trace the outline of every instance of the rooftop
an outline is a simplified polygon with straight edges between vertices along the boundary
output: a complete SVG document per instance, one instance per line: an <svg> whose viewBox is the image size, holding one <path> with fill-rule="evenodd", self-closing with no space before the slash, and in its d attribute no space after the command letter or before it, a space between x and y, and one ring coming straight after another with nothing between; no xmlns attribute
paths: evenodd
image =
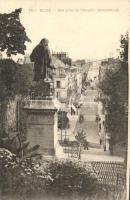
<svg viewBox="0 0 130 200"><path fill-rule="evenodd" d="M62 68L65 68L65 64L57 58L54 56L52 56L52 65L56 68L60 68L58 67Z"/></svg>

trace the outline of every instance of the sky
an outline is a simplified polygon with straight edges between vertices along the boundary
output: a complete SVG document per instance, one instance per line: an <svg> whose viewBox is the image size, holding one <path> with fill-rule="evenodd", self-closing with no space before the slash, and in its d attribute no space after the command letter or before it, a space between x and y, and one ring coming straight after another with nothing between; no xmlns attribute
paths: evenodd
<svg viewBox="0 0 130 200"><path fill-rule="evenodd" d="M15 0L0 0L0 13L10 12L17 8L22 8L22 12L20 16L21 21L25 28L28 36L32 42L27 44L27 48L26 53L30 54L33 48L39 43L42 38L47 38L49 41L49 46L51 51L63 51L67 52L69 56L73 59L100 59L105 58L119 54L118 50L120 46L120 38L121 34L125 34L126 31L128 31L130 18L129 19L130 7L130 2L127 0L61 0L21 0L23 1ZM19 54L18 57L22 57Z"/></svg>

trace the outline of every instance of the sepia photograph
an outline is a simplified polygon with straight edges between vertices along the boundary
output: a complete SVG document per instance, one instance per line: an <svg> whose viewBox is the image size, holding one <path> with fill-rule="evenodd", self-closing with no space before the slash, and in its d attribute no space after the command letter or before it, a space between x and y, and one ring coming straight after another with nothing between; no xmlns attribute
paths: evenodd
<svg viewBox="0 0 130 200"><path fill-rule="evenodd" d="M124 0L40 0L0 0L0 200L129 200L129 181L128 120L129 75L128 64L130 12L130 0Z"/></svg>

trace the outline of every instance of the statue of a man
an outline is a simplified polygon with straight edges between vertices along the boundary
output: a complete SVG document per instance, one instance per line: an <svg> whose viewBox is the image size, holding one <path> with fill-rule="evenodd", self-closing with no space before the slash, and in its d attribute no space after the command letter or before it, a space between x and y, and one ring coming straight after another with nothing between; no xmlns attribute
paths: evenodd
<svg viewBox="0 0 130 200"><path fill-rule="evenodd" d="M48 40L44 38L45 39L42 39L38 45L34 48L30 56L31 61L34 62L34 81L38 81L48 79L48 68L51 68L50 64L51 62L51 55L48 45L49 41Z"/></svg>

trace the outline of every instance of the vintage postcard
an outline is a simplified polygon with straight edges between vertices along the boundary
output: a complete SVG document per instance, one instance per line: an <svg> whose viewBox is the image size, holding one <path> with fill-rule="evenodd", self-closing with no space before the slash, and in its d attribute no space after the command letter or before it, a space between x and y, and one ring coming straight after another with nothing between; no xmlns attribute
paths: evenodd
<svg viewBox="0 0 130 200"><path fill-rule="evenodd" d="M21 1L15 0L1 0L0 3L0 200L68 200L129 200L129 180L128 131L128 116L129 72L128 68L130 11L130 2L127 0L61 0L25 0Z"/></svg>

